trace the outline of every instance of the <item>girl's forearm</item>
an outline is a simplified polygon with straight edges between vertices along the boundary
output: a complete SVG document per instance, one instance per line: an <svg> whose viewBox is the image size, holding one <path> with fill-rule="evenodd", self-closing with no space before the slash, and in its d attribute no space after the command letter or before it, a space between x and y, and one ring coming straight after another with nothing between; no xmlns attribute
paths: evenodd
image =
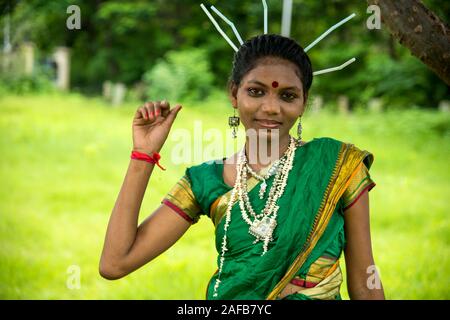
<svg viewBox="0 0 450 320"><path fill-rule="evenodd" d="M131 160L130 161L126 175L111 215L106 233L104 246L101 259L101 266L110 266L117 265L129 251L133 245L137 232L139 212L141 205L154 165L145 161Z"/></svg>
<svg viewBox="0 0 450 320"><path fill-rule="evenodd" d="M385 298L384 291L381 283L379 288L370 288L365 284L363 285L362 285L357 288L349 288L349 296L351 300L384 300Z"/></svg>

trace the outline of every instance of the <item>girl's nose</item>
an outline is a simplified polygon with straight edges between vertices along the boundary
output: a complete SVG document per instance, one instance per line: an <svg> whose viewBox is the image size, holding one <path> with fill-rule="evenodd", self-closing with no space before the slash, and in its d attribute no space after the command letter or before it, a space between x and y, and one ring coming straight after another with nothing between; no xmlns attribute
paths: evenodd
<svg viewBox="0 0 450 320"><path fill-rule="evenodd" d="M276 114L280 112L280 106L278 101L277 100L276 94L270 94L262 103L261 107L263 111L269 114Z"/></svg>

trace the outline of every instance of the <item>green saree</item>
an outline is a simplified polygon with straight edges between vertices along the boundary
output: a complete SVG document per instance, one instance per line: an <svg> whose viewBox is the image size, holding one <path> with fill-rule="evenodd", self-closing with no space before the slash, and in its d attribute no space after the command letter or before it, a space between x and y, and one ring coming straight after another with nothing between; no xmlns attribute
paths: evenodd
<svg viewBox="0 0 450 320"><path fill-rule="evenodd" d="M241 216L239 205L235 201L231 213L231 220L227 233L227 251L224 256L225 260L220 278L221 282L218 291L218 297L213 297L213 289L218 272L213 275L207 287L206 299L243 299L247 300L278 299L281 292L294 278L307 280L311 278L312 270L321 269L322 274L311 289L311 295L298 292L288 295L283 299L340 299L339 288L341 277L339 265L339 258L345 245L343 205L342 196L357 168L363 163L369 169L375 159L370 152L359 149L352 144L346 143L327 137L314 139L302 146L298 147L295 153L293 167L289 175L285 191L278 203L280 207L272 242L270 242L267 253L261 257L263 246L262 242L252 244L255 239L248 231L249 227ZM186 169L186 174L193 194L203 214L208 215L214 224L216 238L215 243L218 254L217 263L219 265L222 239L224 234L225 212L232 188L223 181L223 161L210 161ZM250 200L255 211L259 212L265 206L265 199L260 200L258 194L260 182L251 177L248 183ZM273 181L273 177L267 181L269 191Z"/></svg>

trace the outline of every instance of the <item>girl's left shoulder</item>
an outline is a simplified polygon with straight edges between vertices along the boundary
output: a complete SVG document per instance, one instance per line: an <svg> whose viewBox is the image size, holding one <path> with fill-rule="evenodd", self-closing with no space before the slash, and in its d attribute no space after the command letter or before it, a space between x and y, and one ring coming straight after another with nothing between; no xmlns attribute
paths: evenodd
<svg viewBox="0 0 450 320"><path fill-rule="evenodd" d="M348 141L344 141L331 137L321 137L319 138L315 138L310 142L314 141L325 145L331 148L337 148L342 151L346 153L346 157L350 159L358 159L363 162L369 170L374 161L374 154L370 151L364 147L360 145L355 145L355 143Z"/></svg>

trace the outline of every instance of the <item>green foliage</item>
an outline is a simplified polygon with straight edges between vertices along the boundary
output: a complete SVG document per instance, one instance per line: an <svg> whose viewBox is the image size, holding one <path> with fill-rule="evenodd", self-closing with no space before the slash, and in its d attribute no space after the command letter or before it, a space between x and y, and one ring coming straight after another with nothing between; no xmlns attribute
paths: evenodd
<svg viewBox="0 0 450 320"><path fill-rule="evenodd" d="M42 68L38 68L38 69L34 71L32 75L26 75L22 73L9 72L0 74L0 94L18 94L43 93L47 93L55 91L55 86L52 80L51 72Z"/></svg>
<svg viewBox="0 0 450 320"><path fill-rule="evenodd" d="M169 51L183 51L202 47L205 51L205 59L211 62L210 70L214 76L212 82L216 88L225 88L231 70L234 51L219 34L201 9L197 0L145 0L123 1L115 0L93 1L89 0L61 1L31 0L27 1L12 1L12 42L16 46L25 41L33 41L39 49L51 54L54 47L63 45L71 48L71 85L86 91L100 93L103 81L122 82L131 88L153 69L165 78L171 79L173 70L160 61ZM354 11L357 16L326 38L309 52L315 70L336 66L353 57L358 61L342 71L317 77L313 85L314 93L325 97L327 101L336 101L339 95L347 95L352 105L366 106L372 98L381 98L390 108L414 105L436 108L441 100L450 100L450 92L447 86L418 59L414 57L392 37L384 23L381 30L370 30L366 28L367 12L367 2L354 0L314 1L294 0L291 37L305 47L328 28ZM262 33L262 6L260 1L229 0L225 1L212 0L208 3L217 7L234 22L244 40ZM270 0L269 32L280 34L281 30L282 1ZM66 25L66 7L71 4L79 5L81 12L82 30L67 30ZM425 4L444 20L450 5L439 0L425 0ZM218 19L220 24L233 41L237 42L230 28ZM186 95L168 90L160 89L160 94ZM197 96L201 99L206 94L200 91ZM0 25L5 20L0 15ZM3 36L0 32L0 42Z"/></svg>
<svg viewBox="0 0 450 320"><path fill-rule="evenodd" d="M212 89L212 84L213 76L210 70L209 62L206 55L206 50L192 48L181 51L174 51L168 52L164 58L159 60L153 68L144 74L143 78L144 82L147 86L147 94L148 100L161 100L166 99L170 101L191 100L204 100Z"/></svg>
<svg viewBox="0 0 450 320"><path fill-rule="evenodd" d="M409 101L413 102L417 105L426 106L428 93L427 90L428 85L426 76L425 67L415 61L410 56L398 61L390 59L388 55L384 54L373 55L367 62L367 72L360 76L365 84L366 90L370 90L373 97L382 97L385 103L389 106L405 106L405 102ZM403 95L408 91L408 96Z"/></svg>

